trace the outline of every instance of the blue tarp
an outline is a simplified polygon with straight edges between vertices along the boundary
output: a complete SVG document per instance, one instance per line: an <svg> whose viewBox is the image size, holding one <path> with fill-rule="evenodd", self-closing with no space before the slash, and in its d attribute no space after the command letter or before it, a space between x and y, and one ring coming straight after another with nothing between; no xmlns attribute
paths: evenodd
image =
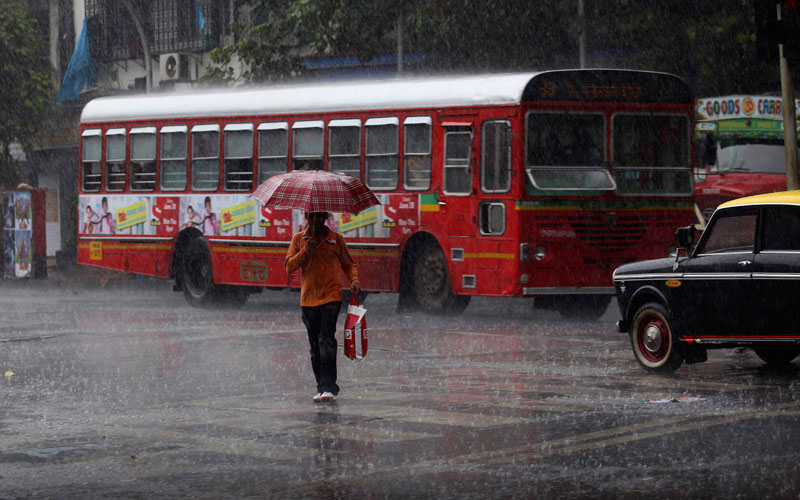
<svg viewBox="0 0 800 500"><path fill-rule="evenodd" d="M90 85L94 82L95 74L95 67L91 59L89 47L88 20L84 18L82 29L71 58L57 97L54 102L56 104L67 101L76 99L80 94L82 90Z"/></svg>

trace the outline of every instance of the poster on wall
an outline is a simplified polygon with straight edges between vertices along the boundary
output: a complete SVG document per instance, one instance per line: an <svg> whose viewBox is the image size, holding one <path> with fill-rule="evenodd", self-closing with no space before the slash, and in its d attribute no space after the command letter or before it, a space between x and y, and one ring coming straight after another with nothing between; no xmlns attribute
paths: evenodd
<svg viewBox="0 0 800 500"><path fill-rule="evenodd" d="M22 278L32 276L33 251L32 246L32 205L30 192L5 192L3 196L3 244L4 262L3 273L4 277L11 277Z"/></svg>

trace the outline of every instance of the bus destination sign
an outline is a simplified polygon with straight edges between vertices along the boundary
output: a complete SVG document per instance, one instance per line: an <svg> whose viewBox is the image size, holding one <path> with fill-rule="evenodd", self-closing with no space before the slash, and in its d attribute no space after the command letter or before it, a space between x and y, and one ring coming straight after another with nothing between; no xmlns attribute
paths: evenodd
<svg viewBox="0 0 800 500"><path fill-rule="evenodd" d="M523 101L551 102L558 101L637 103L670 102L672 103L693 104L693 98L685 83L673 74L638 72L620 70L581 70L579 71L552 71L539 74L530 81L523 94Z"/></svg>

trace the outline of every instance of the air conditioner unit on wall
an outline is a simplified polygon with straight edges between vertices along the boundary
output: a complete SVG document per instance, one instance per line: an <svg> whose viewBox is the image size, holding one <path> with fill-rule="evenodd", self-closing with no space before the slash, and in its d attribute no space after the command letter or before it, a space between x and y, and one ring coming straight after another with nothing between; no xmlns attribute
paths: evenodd
<svg viewBox="0 0 800 500"><path fill-rule="evenodd" d="M180 80L185 81L196 80L196 68L194 62L188 54L180 53L168 53L159 55L160 81L171 81Z"/></svg>

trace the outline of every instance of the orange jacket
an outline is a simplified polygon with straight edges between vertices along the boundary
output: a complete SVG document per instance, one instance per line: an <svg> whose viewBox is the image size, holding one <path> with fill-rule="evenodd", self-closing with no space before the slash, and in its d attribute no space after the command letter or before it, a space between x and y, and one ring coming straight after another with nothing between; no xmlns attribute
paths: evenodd
<svg viewBox="0 0 800 500"><path fill-rule="evenodd" d="M287 273L291 274L299 268L302 270L301 279L301 306L311 307L342 300L342 286L339 270L341 268L351 283L358 283L358 276L357 267L341 235L330 230L311 255L306 253L305 246L308 230L296 233L293 237L285 261L285 266Z"/></svg>

